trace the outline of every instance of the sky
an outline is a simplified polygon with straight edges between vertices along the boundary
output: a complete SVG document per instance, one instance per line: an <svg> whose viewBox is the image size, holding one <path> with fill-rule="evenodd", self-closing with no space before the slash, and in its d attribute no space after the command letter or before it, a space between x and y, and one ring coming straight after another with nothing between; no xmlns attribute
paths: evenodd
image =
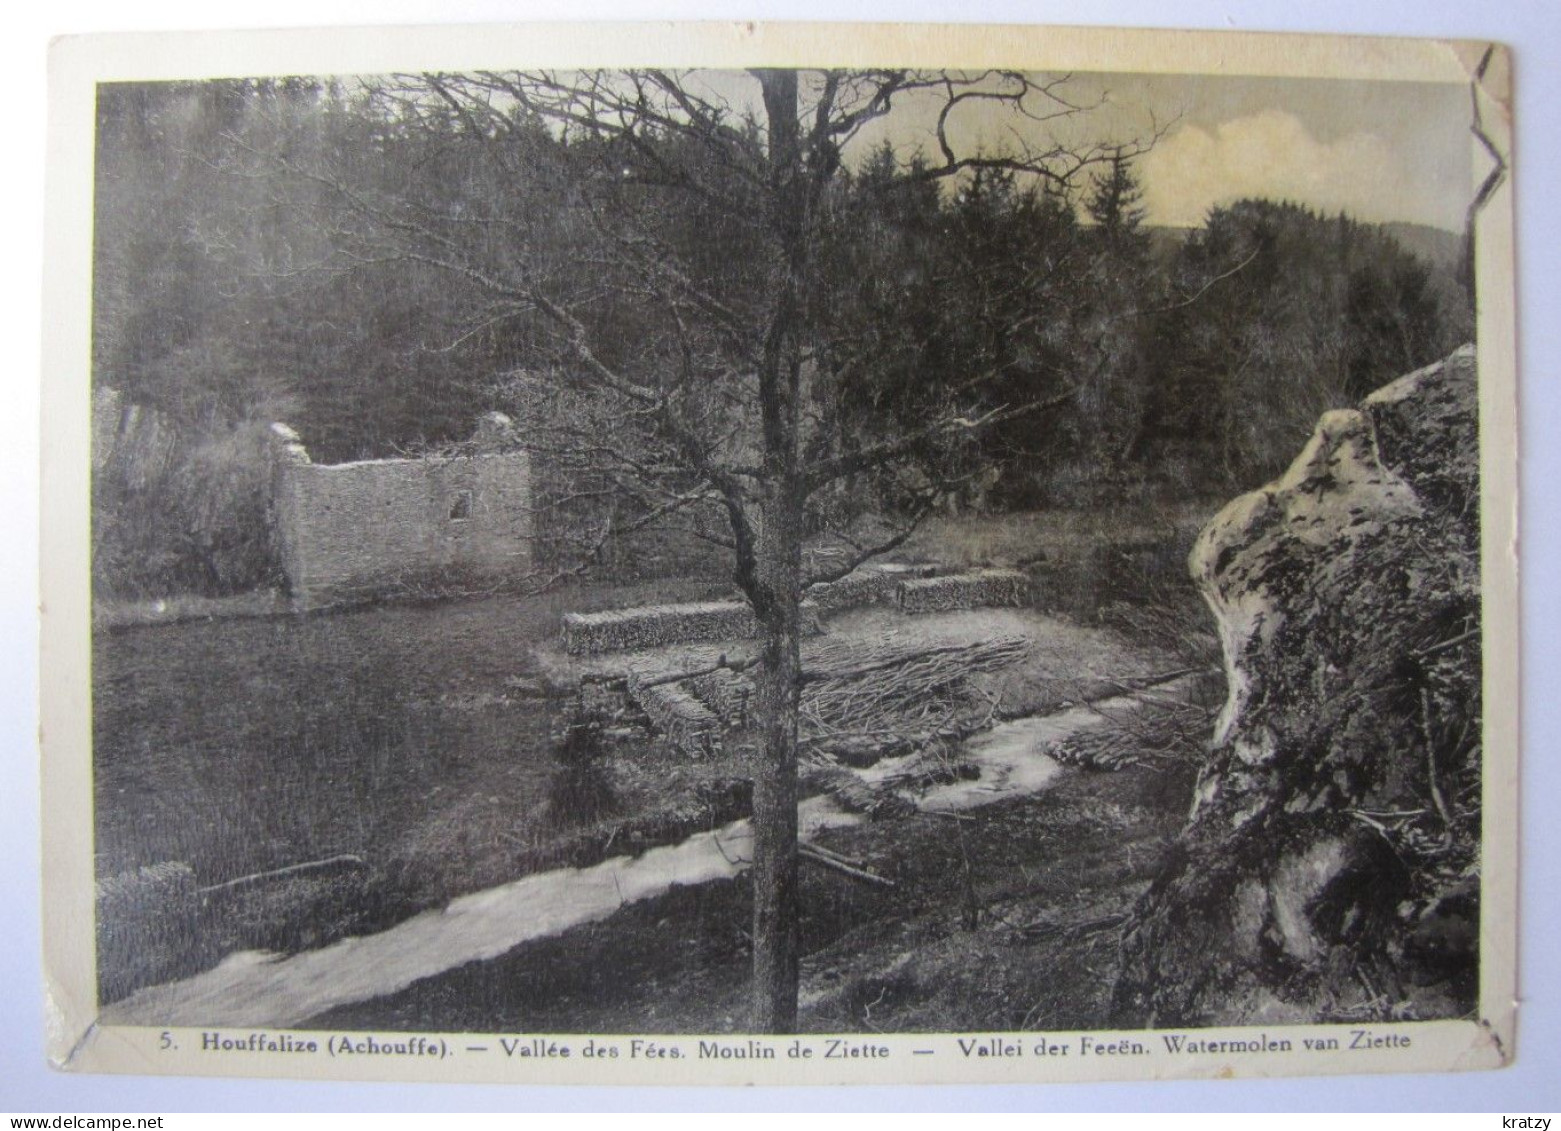
<svg viewBox="0 0 1561 1131"><path fill-rule="evenodd" d="M1138 164L1150 225L1197 226L1213 206L1250 196L1284 199L1374 222L1411 222L1460 232L1472 190L1474 162L1469 90L1461 84L1224 76L1085 74L1071 76L1065 88L1068 100L1087 109L1047 127L1071 142L1156 140ZM1034 139L1039 128L1007 117L965 113L957 128L967 143L994 149ZM886 123L862 139L872 145L889 136L899 148L922 146L934 154L930 108L908 108L893 125Z"/></svg>
<svg viewBox="0 0 1561 1131"><path fill-rule="evenodd" d="M1046 147L1055 140L1077 150L1104 144L1152 143L1137 163L1149 225L1198 227L1213 207L1247 197L1287 200L1369 222L1409 222L1461 233L1476 177L1486 171L1483 157L1476 158L1468 87L1460 83L1210 75L1082 73L1032 76L1040 83L1060 82L1056 94L1079 109L1035 123L989 102L967 102L950 120L949 134L960 153ZM867 125L846 150L847 163L856 164L886 139L906 158L918 148L935 158L938 150L933 130L942 97L932 91L898 98L891 114ZM758 86L750 74L733 71L702 71L687 76L693 90L727 103L737 114L758 112ZM1041 108L1055 112L1065 107L1042 99Z"/></svg>
<svg viewBox="0 0 1561 1131"><path fill-rule="evenodd" d="M1119 103L1177 114L1164 136L1141 162L1151 223L1197 225L1209 207L1248 195L1291 199L1329 212L1344 211L1366 221L1405 221L1461 231L1471 193L1473 144L1468 90L1459 85L1302 79L1200 78L1125 76L1102 81Z"/></svg>

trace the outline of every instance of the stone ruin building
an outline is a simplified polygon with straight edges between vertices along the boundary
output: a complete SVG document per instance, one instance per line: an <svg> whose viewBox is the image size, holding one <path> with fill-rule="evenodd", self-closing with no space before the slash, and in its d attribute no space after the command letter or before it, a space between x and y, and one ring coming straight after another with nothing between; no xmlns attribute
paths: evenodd
<svg viewBox="0 0 1561 1131"><path fill-rule="evenodd" d="M533 536L530 461L517 445L511 420L493 411L482 417L473 439L455 451L412 458L377 459L329 465L313 463L299 435L285 423L271 425L273 523L290 595L298 606L309 607L434 583L500 581L531 569Z"/></svg>

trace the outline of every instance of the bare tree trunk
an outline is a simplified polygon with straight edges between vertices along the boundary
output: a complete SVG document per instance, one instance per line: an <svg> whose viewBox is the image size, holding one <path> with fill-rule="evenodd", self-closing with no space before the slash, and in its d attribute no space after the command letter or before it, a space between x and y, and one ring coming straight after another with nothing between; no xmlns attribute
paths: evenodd
<svg viewBox="0 0 1561 1131"><path fill-rule="evenodd" d="M799 974L797 935L797 888L798 716L802 678L800 658L804 493L799 463L798 374L801 365L794 348L793 311L784 299L777 317L777 339L784 342L774 380L765 380L766 422L773 439L766 452L772 466L764 500L756 566L759 584L754 604L766 638L755 690L760 748L754 783L753 824L755 832L753 876L754 1031L780 1033L796 1031Z"/></svg>
<svg viewBox="0 0 1561 1131"><path fill-rule="evenodd" d="M772 313L765 337L759 374L764 476L756 570L758 583L749 594L765 633L764 659L756 686L761 759L755 769L753 825L755 832L753 879L754 1030L762 1032L790 1032L796 1030L799 963L797 936L797 713L800 700L801 564L805 495L800 464L801 336L804 332L810 220L797 117L798 83L796 71L759 71L769 134L770 187L781 256Z"/></svg>
<svg viewBox="0 0 1561 1131"><path fill-rule="evenodd" d="M755 773L753 808L754 848L753 883L753 1028L759 1032L782 1033L796 1031L799 961L796 924L798 869L797 844L797 708L800 692L800 628L799 601L782 596L775 607L756 684L756 692L762 756Z"/></svg>

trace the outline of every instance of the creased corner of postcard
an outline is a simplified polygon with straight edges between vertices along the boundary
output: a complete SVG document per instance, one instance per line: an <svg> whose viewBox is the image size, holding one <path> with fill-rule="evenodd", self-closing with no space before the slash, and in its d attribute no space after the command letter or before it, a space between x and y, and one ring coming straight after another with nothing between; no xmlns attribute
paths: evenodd
<svg viewBox="0 0 1561 1131"><path fill-rule="evenodd" d="M82 1054L91 1047L99 1031L98 1020L88 1015L93 1011L83 1008L83 1003L77 1001L55 979L49 979L45 984L44 1005L44 1024L47 1060L50 1067L62 1071L79 1070L82 1066Z"/></svg>
<svg viewBox="0 0 1561 1131"><path fill-rule="evenodd" d="M1505 44L1481 40L1448 41L1447 47L1457 58L1460 65L1478 91L1500 109L1504 120L1510 122L1512 115L1512 52Z"/></svg>

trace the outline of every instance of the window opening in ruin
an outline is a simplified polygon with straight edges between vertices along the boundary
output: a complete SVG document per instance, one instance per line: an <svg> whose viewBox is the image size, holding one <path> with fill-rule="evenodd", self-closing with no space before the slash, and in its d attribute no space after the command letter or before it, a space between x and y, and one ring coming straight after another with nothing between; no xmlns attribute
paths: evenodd
<svg viewBox="0 0 1561 1131"><path fill-rule="evenodd" d="M454 521L466 520L471 517L472 503L472 491L461 491L456 493L451 501L448 516L449 520Z"/></svg>

